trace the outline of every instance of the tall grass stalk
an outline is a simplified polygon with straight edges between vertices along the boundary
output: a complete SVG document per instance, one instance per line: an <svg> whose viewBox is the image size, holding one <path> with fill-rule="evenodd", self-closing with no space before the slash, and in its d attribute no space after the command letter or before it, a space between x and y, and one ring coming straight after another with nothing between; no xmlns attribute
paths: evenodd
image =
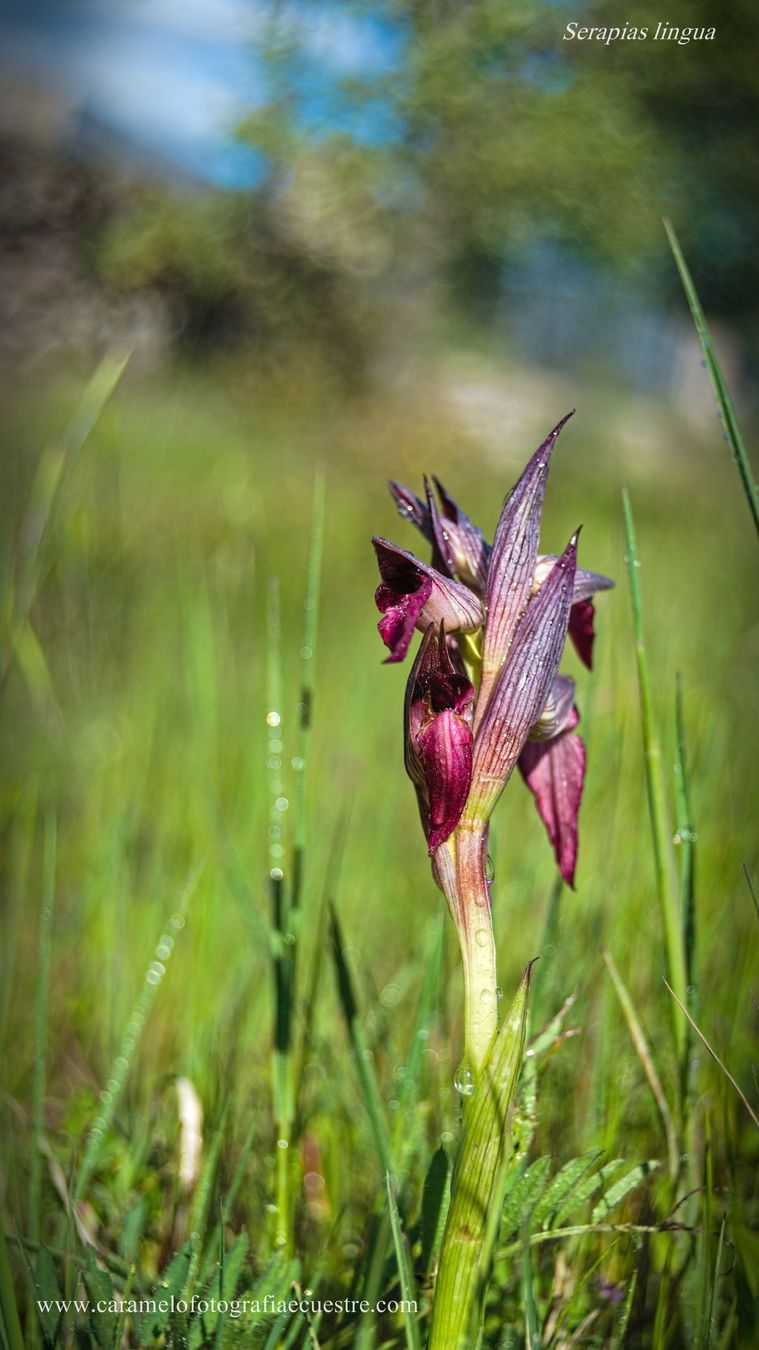
<svg viewBox="0 0 759 1350"><path fill-rule="evenodd" d="M705 1047L737 1094L757 1129L759 1131L759 1116L751 1105L742 1088L711 1044L704 1033L687 1010L686 1006L669 983L665 979L664 983L685 1017Z"/></svg>
<svg viewBox="0 0 759 1350"><path fill-rule="evenodd" d="M101 1096L101 1108L90 1130L73 1189L72 1200L75 1205L82 1200L98 1162L106 1133L109 1128L136 1055L145 1023L171 956L177 935L184 926L188 906L200 878L202 867L197 867L192 872L178 903L176 911L171 915L156 945L155 954L145 973L141 991L135 1004Z"/></svg>
<svg viewBox="0 0 759 1350"><path fill-rule="evenodd" d="M732 399L719 362L694 283L672 224L668 219L664 219L664 226L703 352L724 428L724 435L730 446L757 533L759 533L759 499L751 467L736 415Z"/></svg>
<svg viewBox="0 0 759 1350"><path fill-rule="evenodd" d="M306 594L304 602L304 622L301 649L301 679L298 709L298 728L296 753L292 761L293 776L292 809L292 909L295 917L299 909L302 897L306 842L306 785L313 714L324 530L325 506L325 473L321 468L316 471L314 483Z"/></svg>
<svg viewBox="0 0 759 1350"><path fill-rule="evenodd" d="M646 781L657 891L665 938L667 965L671 983L682 1003L687 999L687 974L681 914L676 890L671 830L669 824L660 748L654 716L648 660L644 634L639 578L640 560L638 554L633 514L629 495L626 488L623 492L623 508L627 547L626 560L629 578L638 679ZM675 1044L681 1075L685 1067L688 1043L687 1026L683 1017L676 1008L673 1016Z"/></svg>
<svg viewBox="0 0 759 1350"><path fill-rule="evenodd" d="M25 1350L25 1343L18 1311L11 1267L8 1256L6 1236L0 1231L0 1328L2 1332L3 1350Z"/></svg>
<svg viewBox="0 0 759 1350"><path fill-rule="evenodd" d="M642 1065L653 1096L660 1114L666 1137L669 1171L671 1179L676 1181L679 1171L679 1154L677 1138L673 1123L672 1116L649 1046L629 992L610 953L605 950L602 954L630 1032L631 1038Z"/></svg>
<svg viewBox="0 0 759 1350"><path fill-rule="evenodd" d="M292 1242L289 1152L293 1117L292 1048L292 986L293 972L292 949L294 937L290 929L290 891L285 873L286 857L286 811L288 807L283 776L283 702L281 656L282 641L279 584L275 577L268 584L267 621L267 705L266 722L268 730L267 759L270 803L269 818L269 884L273 933L274 1029L272 1057L272 1089L276 1136L276 1173L273 1224L273 1239L276 1247L291 1250Z"/></svg>
<svg viewBox="0 0 759 1350"><path fill-rule="evenodd" d="M33 1143L30 1164L29 1205L29 1238L35 1242L39 1240L41 1225L42 1142L44 1131L44 1106L48 1041L48 1011L55 891L57 832L55 816L46 816L44 826L42 903L40 913L37 983L35 1052L32 1092L32 1135Z"/></svg>
<svg viewBox="0 0 759 1350"><path fill-rule="evenodd" d="M4 683L15 655L19 653L35 599L53 561L55 538L66 487L84 446L126 369L130 354L120 355L112 352L106 354L83 392L77 408L58 443L48 447L43 453L33 482L30 501L19 531L19 555L15 569L9 569L4 582L1 609L7 645L0 659L0 690Z"/></svg>
<svg viewBox="0 0 759 1350"><path fill-rule="evenodd" d="M675 787L677 812L675 840L680 858L680 897L689 1004L693 1007L695 994L696 954L695 863L696 835L691 804L688 753L681 674L677 673L676 679L675 700Z"/></svg>

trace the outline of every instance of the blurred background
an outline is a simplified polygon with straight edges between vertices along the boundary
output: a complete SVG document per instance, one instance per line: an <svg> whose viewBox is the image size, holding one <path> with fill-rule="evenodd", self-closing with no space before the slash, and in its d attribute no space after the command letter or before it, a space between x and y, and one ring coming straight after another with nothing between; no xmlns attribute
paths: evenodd
<svg viewBox="0 0 759 1350"><path fill-rule="evenodd" d="M404 671L381 667L370 534L419 549L384 490L391 475L420 490L422 472L434 472L490 536L503 498L532 450L567 409L578 408L555 453L542 546L555 553L582 522L582 563L618 581L598 602L598 668L576 674L589 756L577 895L564 897L545 1015L578 986L578 1036L552 1071L540 1142L561 1159L570 1148L623 1148L622 1157L661 1157L656 1121L598 952L606 942L623 968L671 1083L663 947L651 865L620 505L627 482L638 521L643 596L667 783L673 783L675 670L683 671L697 833L699 979L706 1023L750 1095L757 923L742 866L755 863L757 625L752 528L660 220L671 216L695 278L750 446L756 429L759 182L759 12L752 0L639 3L479 0L281 0L6 0L2 16L0 140L0 359L6 396L0 484L7 575L29 579L28 634L4 664L0 788L7 926L2 1030L8 1055L8 1123L17 1170L8 1201L23 1216L40 897L44 880L43 821L59 822L46 1123L65 1170L79 1149L157 940L195 865L204 867L108 1147L96 1221L119 1234L139 1190L155 1269L183 1236L180 1219L166 1219L178 1125L165 1084L178 1073L195 1082L209 1117L231 1081L229 1167L251 1119L260 1123L253 1181L240 1202L254 1222L272 1178L267 1049L271 1041L266 924L271 835L267 772L267 579L279 577L283 613L282 792L290 796L314 469L326 471L326 533L309 796L304 944L311 945L326 875L341 908L390 1105L430 925L439 912L399 744ZM340 1220L354 1244L377 1185L350 1075L338 1016L327 996L308 1090L326 1190L319 1224ZM496 920L505 989L541 944L554 864L526 792L512 784L494 829ZM38 524L64 427L105 351L133 353L117 391L62 482L37 569ZM731 1187L748 1197L734 1231L754 1221L749 1143L729 1092L704 1057L699 1090L720 1120ZM713 43L563 42L565 23L658 23L717 27ZM429 1043L446 1129L456 1114L450 1085L459 1039L455 1015ZM453 951L448 954L452 1007L461 996ZM333 850L351 808L338 881ZM348 1155L356 1188L339 1201ZM340 1247L333 1268L344 1273L353 1258ZM441 1129L436 1104L419 1128Z"/></svg>

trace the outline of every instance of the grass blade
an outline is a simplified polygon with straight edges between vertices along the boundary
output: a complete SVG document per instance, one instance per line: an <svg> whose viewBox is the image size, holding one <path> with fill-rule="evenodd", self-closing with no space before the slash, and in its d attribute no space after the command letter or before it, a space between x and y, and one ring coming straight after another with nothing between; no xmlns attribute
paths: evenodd
<svg viewBox="0 0 759 1350"><path fill-rule="evenodd" d="M196 868L188 881L177 908L170 918L156 948L156 960L151 962L145 974L142 988L132 1013L101 1097L102 1107L91 1128L77 1175L72 1198L75 1206L82 1198L98 1161L105 1134L109 1127L132 1065L146 1019L171 954L176 936L184 925L187 907L200 878L202 868Z"/></svg>
<svg viewBox="0 0 759 1350"><path fill-rule="evenodd" d="M22 552L14 575L8 573L0 612L6 617L8 645L0 663L0 688L5 679L29 618L37 593L52 562L52 543L60 514L64 489L85 444L122 376L129 360L129 352L124 357L111 352L106 354L83 392L78 406L58 444L50 447L43 454L36 474L27 511L19 532Z"/></svg>
<svg viewBox="0 0 759 1350"><path fill-rule="evenodd" d="M29 1238L36 1243L40 1237L40 1222L42 1159L40 1144L44 1131L44 1108L48 1031L48 1009L55 888L57 835L55 818L51 816L45 819L43 854L43 892L40 916L39 957L37 980L36 1037L32 1095L32 1129L33 1145L30 1162Z"/></svg>
<svg viewBox="0 0 759 1350"><path fill-rule="evenodd" d="M677 810L675 842L680 852L681 908L687 984L690 991L695 978L696 919L695 910L695 835L690 797L690 787L686 732L681 677L679 672L676 678L675 707L675 723L676 735L675 780Z"/></svg>
<svg viewBox="0 0 759 1350"><path fill-rule="evenodd" d="M623 506L627 546L626 560L628 568L639 687L646 780L657 889L663 924L670 980L680 999L685 1002L687 995L687 977L681 918L675 886L671 841L660 751L653 710L650 678L642 617L642 608L638 573L640 567L630 498L626 488L623 492ZM675 1042L681 1070L686 1061L688 1040L686 1024L681 1016L674 1015Z"/></svg>
<svg viewBox="0 0 759 1350"><path fill-rule="evenodd" d="M304 625L301 652L301 683L298 710L298 733L296 754L292 761L293 775L292 833L293 837L292 876L292 909L297 912L301 904L306 841L306 788L313 710L322 565L325 509L325 473L321 468L315 473L306 596L304 603Z"/></svg>
<svg viewBox="0 0 759 1350"><path fill-rule="evenodd" d="M627 1023L630 1034L661 1117L667 1143L668 1163L670 1175L674 1180L679 1172L679 1153L677 1139L669 1106L657 1072L649 1046L636 1012L630 995L610 953L605 949L602 954Z"/></svg>
<svg viewBox="0 0 759 1350"><path fill-rule="evenodd" d="M433 1155L423 1184L421 1211L421 1267L425 1274L429 1272L438 1253L450 1199L450 1164L446 1151L440 1145Z"/></svg>
<svg viewBox="0 0 759 1350"><path fill-rule="evenodd" d="M409 1116L419 1084L423 1058L436 1001L439 996L444 967L449 917L447 912L440 915L440 924L431 953L425 953L425 975L408 1049L405 1066L406 1070L398 1096L398 1106L392 1139L394 1153L400 1158L399 1173L404 1175L408 1162L408 1155L412 1146L408 1141L411 1136Z"/></svg>
<svg viewBox="0 0 759 1350"><path fill-rule="evenodd" d="M718 1284L720 1277L720 1270L722 1259L726 1220L723 1216L720 1228L714 1271L712 1279L704 1344L705 1350L709 1350L713 1344L717 1325L718 1316L719 1294Z"/></svg>
<svg viewBox="0 0 759 1350"><path fill-rule="evenodd" d="M678 1004L687 1019L711 1056L715 1061L736 1092L749 1114L754 1124L759 1130L759 1117L752 1107L740 1086L709 1042L706 1037L690 1014L669 983L665 979L664 983L672 996Z"/></svg>
<svg viewBox="0 0 759 1350"><path fill-rule="evenodd" d="M190 1239L190 1259L185 1283L184 1296L189 1299L194 1291L202 1253L202 1242L212 1196L212 1188L218 1165L227 1119L228 1103L224 1102L198 1185L195 1192L189 1223Z"/></svg>
<svg viewBox="0 0 759 1350"><path fill-rule="evenodd" d="M393 1172L391 1143L384 1112L381 1095L374 1070L371 1052L368 1048L361 1027L351 974L345 953L341 930L334 906L330 906L330 935L337 982L338 994L354 1056L360 1091L370 1123L379 1165L384 1175Z"/></svg>
<svg viewBox="0 0 759 1350"><path fill-rule="evenodd" d="M621 1317L615 1331L610 1350L623 1350L626 1340L638 1279L638 1271L635 1270L630 1280Z"/></svg>
<svg viewBox="0 0 759 1350"><path fill-rule="evenodd" d="M398 1267L402 1297L407 1305L403 1315L405 1336L408 1350L420 1350L420 1342L418 1328L413 1314L409 1309L410 1303L417 1303L416 1293L412 1274L407 1240L402 1228L392 1177L387 1172L386 1183L392 1236Z"/></svg>
<svg viewBox="0 0 759 1350"><path fill-rule="evenodd" d="M0 1311L4 1350L24 1350L24 1341L21 1328L10 1262L8 1257L7 1244L4 1233L0 1233Z"/></svg>
<svg viewBox="0 0 759 1350"><path fill-rule="evenodd" d="M525 1343L528 1350L542 1350L543 1344L535 1296L531 1255L530 1243L525 1236L522 1247L521 1276L521 1285L525 1319Z"/></svg>
<svg viewBox="0 0 759 1350"><path fill-rule="evenodd" d="M272 1059L272 1090L276 1135L276 1185L273 1240L276 1246L290 1250L292 1239L289 1150L291 1139L293 1111L292 1055L293 935L290 930L290 894L285 873L286 838L285 815L288 805L282 777L283 756L281 642L281 623L279 585L276 577L269 580L267 612L267 706L268 749L267 760L270 801L269 840L269 883L273 934L274 1028Z"/></svg>
<svg viewBox="0 0 759 1350"><path fill-rule="evenodd" d="M759 499L750 464L738 423L731 397L718 360L695 286L671 221L665 219L663 223L691 312L702 349L723 423L725 436L730 446L757 533L759 533Z"/></svg>

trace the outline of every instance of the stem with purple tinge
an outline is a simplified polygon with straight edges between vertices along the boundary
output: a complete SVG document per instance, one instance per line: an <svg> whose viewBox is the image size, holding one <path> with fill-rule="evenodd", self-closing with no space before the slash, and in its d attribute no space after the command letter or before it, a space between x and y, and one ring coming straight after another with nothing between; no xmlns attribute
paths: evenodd
<svg viewBox="0 0 759 1350"><path fill-rule="evenodd" d="M467 1096L487 1057L497 1030L497 1000L496 955L486 869L487 853L487 829L479 820L462 819L452 837L438 849L435 857L436 873L449 905L459 938L464 972L465 1034L464 1059L459 1071L457 1086Z"/></svg>

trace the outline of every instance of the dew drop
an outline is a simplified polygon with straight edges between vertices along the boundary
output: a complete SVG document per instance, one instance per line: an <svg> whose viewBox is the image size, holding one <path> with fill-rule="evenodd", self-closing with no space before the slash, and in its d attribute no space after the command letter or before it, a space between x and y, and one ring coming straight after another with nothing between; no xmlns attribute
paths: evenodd
<svg viewBox="0 0 759 1350"><path fill-rule="evenodd" d="M272 710L267 713L266 720L267 724L271 727L276 727L280 725L281 718L279 712Z"/></svg>
<svg viewBox="0 0 759 1350"><path fill-rule="evenodd" d="M475 934L475 941L478 946L483 948L489 945L490 937L488 930L484 928L477 930Z"/></svg>
<svg viewBox="0 0 759 1350"><path fill-rule="evenodd" d="M480 1002L486 1006L490 1005L494 1000L494 996L493 991L488 988L485 988L480 991Z"/></svg>
<svg viewBox="0 0 759 1350"><path fill-rule="evenodd" d="M471 1068L466 1059L463 1059L457 1068L454 1077L454 1087L459 1094L466 1097L472 1095L474 1088L474 1076Z"/></svg>

